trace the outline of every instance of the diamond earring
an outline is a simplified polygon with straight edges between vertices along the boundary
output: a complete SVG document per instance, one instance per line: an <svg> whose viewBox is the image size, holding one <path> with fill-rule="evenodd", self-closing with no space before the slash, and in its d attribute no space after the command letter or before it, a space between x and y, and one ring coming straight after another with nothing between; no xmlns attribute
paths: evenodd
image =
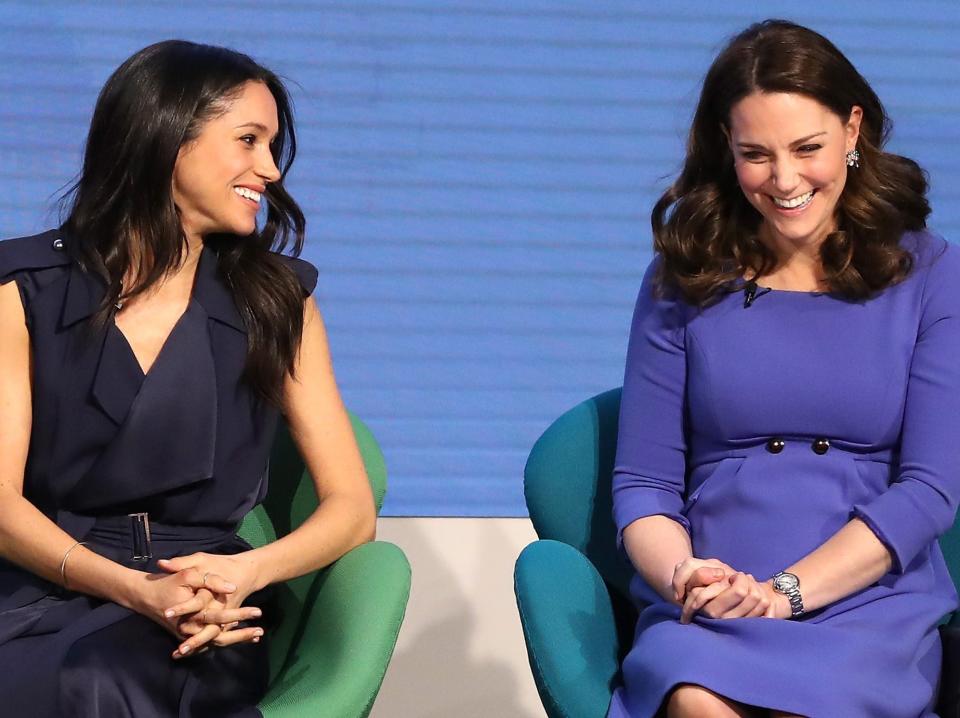
<svg viewBox="0 0 960 718"><path fill-rule="evenodd" d="M846 163L848 167L859 168L860 164L860 154L857 149L853 149L846 153Z"/></svg>

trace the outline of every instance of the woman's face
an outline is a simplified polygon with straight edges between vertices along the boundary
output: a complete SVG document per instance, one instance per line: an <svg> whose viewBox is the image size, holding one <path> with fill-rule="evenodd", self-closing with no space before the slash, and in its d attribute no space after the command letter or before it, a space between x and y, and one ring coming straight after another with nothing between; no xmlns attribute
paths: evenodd
<svg viewBox="0 0 960 718"><path fill-rule="evenodd" d="M245 236L255 231L257 214L266 184L278 180L280 173L270 152L270 144L278 132L278 116L276 103L266 84L251 81L244 84L240 93L229 104L224 112L204 124L195 140L181 147L174 167L172 188L174 201L187 237L201 238L209 233L230 233Z"/></svg>
<svg viewBox="0 0 960 718"><path fill-rule="evenodd" d="M855 107L845 121L815 100L800 94L755 92L740 101L731 109L728 136L739 183L745 196L762 216L767 233L776 245L798 248L803 245L815 245L836 228L836 207L847 178L846 153L856 146L862 114L861 108Z"/></svg>

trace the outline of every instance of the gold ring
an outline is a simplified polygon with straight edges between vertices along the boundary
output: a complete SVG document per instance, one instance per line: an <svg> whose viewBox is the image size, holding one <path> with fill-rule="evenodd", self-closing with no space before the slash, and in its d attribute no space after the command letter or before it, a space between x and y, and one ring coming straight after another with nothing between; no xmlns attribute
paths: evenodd
<svg viewBox="0 0 960 718"><path fill-rule="evenodd" d="M208 571L209 572L205 572L202 577L202 585L206 585L207 576L211 573Z"/></svg>

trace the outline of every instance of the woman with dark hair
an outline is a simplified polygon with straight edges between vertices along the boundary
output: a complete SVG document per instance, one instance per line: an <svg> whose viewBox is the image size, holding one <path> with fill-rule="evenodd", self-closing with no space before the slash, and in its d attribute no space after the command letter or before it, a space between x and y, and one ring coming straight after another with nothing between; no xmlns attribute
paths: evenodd
<svg viewBox="0 0 960 718"><path fill-rule="evenodd" d="M0 694L5 715L62 716L255 716L269 676L264 628L277 621L267 587L329 564L374 534L375 513L370 487L332 373L323 324L311 295L318 273L308 262L281 254L292 236L296 256L303 243L304 216L282 185L296 152L293 119L287 92L278 77L243 54L217 47L169 40L138 51L112 74L97 100L82 167L62 228L0 243L0 665ZM284 414L322 500L318 509L293 533L254 550L235 535L240 519L266 495L268 453L280 412ZM265 218L258 230L257 215L265 203Z"/></svg>
<svg viewBox="0 0 960 718"><path fill-rule="evenodd" d="M618 538L637 571L630 590L641 614L609 716L834 716L874 718L932 717L941 664L938 621L957 606L957 596L936 539L952 525L960 496L960 444L956 436L960 390L960 250L924 229L929 211L924 173L913 161L884 151L890 123L876 94L846 58L823 36L790 22L768 21L747 28L721 51L706 76L690 133L683 172L652 210L655 256L643 279L632 326L623 391L613 492Z"/></svg>

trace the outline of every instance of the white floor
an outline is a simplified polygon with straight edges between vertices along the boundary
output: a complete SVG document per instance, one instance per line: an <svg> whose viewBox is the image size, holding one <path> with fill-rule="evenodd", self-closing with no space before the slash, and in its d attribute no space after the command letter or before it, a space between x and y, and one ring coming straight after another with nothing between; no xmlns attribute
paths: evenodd
<svg viewBox="0 0 960 718"><path fill-rule="evenodd" d="M518 553L536 537L528 519L458 519L382 518L378 525L378 539L394 542L404 550L411 564L413 577L411 595L397 647L370 718L541 718L545 715L530 672L513 592L513 567Z"/></svg>

